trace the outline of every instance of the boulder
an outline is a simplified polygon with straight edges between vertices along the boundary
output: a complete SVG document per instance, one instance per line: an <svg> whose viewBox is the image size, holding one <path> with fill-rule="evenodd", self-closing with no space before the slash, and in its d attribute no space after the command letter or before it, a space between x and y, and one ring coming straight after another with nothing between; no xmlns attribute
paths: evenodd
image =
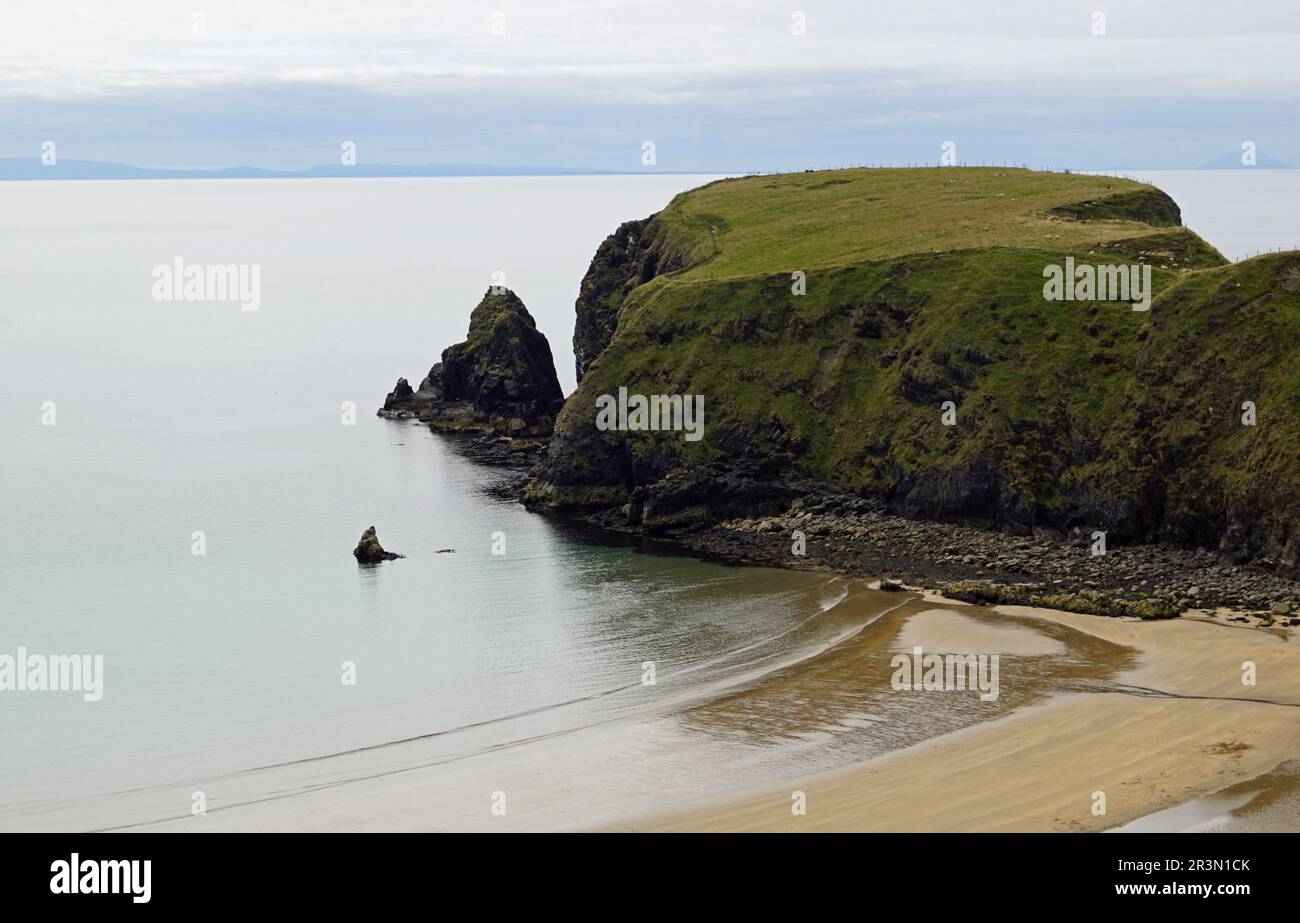
<svg viewBox="0 0 1300 923"><path fill-rule="evenodd" d="M405 555L386 551L378 541L375 527L371 525L362 535L353 553L359 563L371 564L389 560L404 558Z"/></svg>

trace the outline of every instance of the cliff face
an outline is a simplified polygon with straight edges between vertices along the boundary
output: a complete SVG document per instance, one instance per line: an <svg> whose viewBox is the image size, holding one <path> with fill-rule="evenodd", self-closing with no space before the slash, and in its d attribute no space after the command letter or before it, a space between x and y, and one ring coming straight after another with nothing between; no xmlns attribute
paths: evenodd
<svg viewBox="0 0 1300 923"><path fill-rule="evenodd" d="M1161 540L1206 546L1294 573L1300 550L1300 257L1290 253L1232 265L1178 222L1178 207L1160 191L1122 180L1004 170L933 169L815 173L725 181L682 195L651 220L627 224L601 246L578 299L581 382L557 418L554 436L525 493L530 507L592 512L647 528L688 527L785 508L794 492L810 484L875 499L911 517L986 524L1016 532L1102 529L1111 541ZM1154 292L1146 312L1115 301L1046 300L1043 270L1069 257L1080 263L1149 266ZM705 396L704 438L688 442L682 432L597 428L598 401L624 388L631 394ZM1247 400L1256 408L1256 425L1241 422Z"/></svg>
<svg viewBox="0 0 1300 923"><path fill-rule="evenodd" d="M440 429L493 431L513 435L546 436L551 432L555 414L563 400L549 344L520 299L508 289L490 289L471 313L468 340L444 349L441 359L414 391L405 379L399 379L379 413L391 417L416 416Z"/></svg>
<svg viewBox="0 0 1300 923"><path fill-rule="evenodd" d="M678 270L687 265L690 256L675 247L664 223L657 216L626 222L600 245L581 283L576 306L576 318L573 342L577 377L580 381L590 365L609 343L617 327L618 317L623 301L630 292L658 276Z"/></svg>

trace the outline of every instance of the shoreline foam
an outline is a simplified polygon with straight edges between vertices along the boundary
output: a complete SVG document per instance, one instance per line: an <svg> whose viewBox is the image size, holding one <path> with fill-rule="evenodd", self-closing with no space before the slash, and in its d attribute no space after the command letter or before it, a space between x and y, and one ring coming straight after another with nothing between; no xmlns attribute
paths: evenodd
<svg viewBox="0 0 1300 923"><path fill-rule="evenodd" d="M784 763L780 772L749 776L699 759L701 739L721 755L729 733L767 733L735 722L752 716L744 700L758 696L758 715L783 701L768 688L796 685L802 694L833 679L854 684L864 665L857 634L810 658L766 674L758 686L728 693L673 720L589 729L508 749L495 758L353 782L135 829L241 830L496 829L643 831L1060 831L1108 829L1264 775L1300 751L1300 724L1290 706L1300 705L1299 649L1283 636L1204 620L1148 622L1012 607L993 611L910 592L897 619L909 620L945 605L944 613L921 618L911 632L878 634L869 646L891 651L903 639L940 647L957 644L991 650L1035 651L1040 658L1062 657L1085 685L1080 691L1056 693L1005 714L856 763L797 774L801 759ZM1039 620L1053 638L1076 631L1104 646L1095 658L1073 641L1068 651L1030 639ZM838 720L824 696L787 720L791 728ZM487 789L509 788L512 808L509 817L486 818ZM1257 663L1260 684L1252 690L1240 685L1240 662L1248 657ZM808 815L795 818L790 811L792 790L806 792ZM1096 790L1107 793L1107 814L1090 813ZM627 760L653 762L629 774ZM587 792L574 804L574 786Z"/></svg>
<svg viewBox="0 0 1300 923"><path fill-rule="evenodd" d="M1044 619L1139 651L1139 664L1121 677L1134 692L1068 695L847 768L802 778L728 803L634 820L612 829L656 831L1102 831L1263 776L1300 752L1300 723L1291 708L1300 705L1300 650L1287 637L1203 620L1138 621L1020 607L996 607L995 613ZM1259 685L1247 688L1241 682L1243 660L1255 661ZM790 807L792 790L805 791L807 816L793 816ZM1093 814L1094 792L1106 794L1106 814ZM1235 632L1230 644L1220 634Z"/></svg>

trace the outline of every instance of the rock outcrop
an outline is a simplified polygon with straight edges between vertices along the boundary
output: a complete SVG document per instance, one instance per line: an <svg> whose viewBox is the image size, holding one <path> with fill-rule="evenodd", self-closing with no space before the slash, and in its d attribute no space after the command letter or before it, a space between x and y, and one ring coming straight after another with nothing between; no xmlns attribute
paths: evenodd
<svg viewBox="0 0 1300 923"><path fill-rule="evenodd" d="M661 229L654 215L644 219L625 222L600 245L581 283L576 306L576 318L573 342L577 379L581 380L590 364L607 346L617 327L617 318L623 299L634 289L661 274L682 268L685 264L681 255L665 252L663 236L655 233Z"/></svg>
<svg viewBox="0 0 1300 923"><path fill-rule="evenodd" d="M576 318L573 342L577 379L581 381L591 364L606 348L617 330L624 299L637 288L659 277L677 272L705 259L716 252L716 235L729 229L726 220L713 213L684 213L676 207L683 197L679 196L662 211L643 219L625 222L600 245L581 283L575 306ZM693 192L706 190L717 183L710 183Z"/></svg>
<svg viewBox="0 0 1300 923"><path fill-rule="evenodd" d="M362 535L353 553L358 562L365 564L371 564L391 560L404 558L404 555L386 551L378 541L375 527L371 525Z"/></svg>
<svg viewBox="0 0 1300 923"><path fill-rule="evenodd" d="M399 379L378 414L390 417L416 417L443 431L487 432L516 437L548 437L563 398L549 344L520 299L508 289L491 287L471 314L467 341L448 347L415 390L405 378Z"/></svg>
<svg viewBox="0 0 1300 923"><path fill-rule="evenodd" d="M1157 226L1181 226L1181 210L1174 200L1160 189L1149 187L1056 207L1050 211L1053 215L1073 220L1116 220L1139 221Z"/></svg>

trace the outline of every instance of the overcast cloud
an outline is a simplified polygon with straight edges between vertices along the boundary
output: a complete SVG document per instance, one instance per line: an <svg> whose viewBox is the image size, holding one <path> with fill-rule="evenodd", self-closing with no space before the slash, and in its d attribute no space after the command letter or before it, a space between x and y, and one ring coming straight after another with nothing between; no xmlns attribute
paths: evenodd
<svg viewBox="0 0 1300 923"><path fill-rule="evenodd" d="M543 164L639 169L642 140L656 141L659 170L775 169L857 162L934 161L944 140L956 141L960 158L1083 167L1191 167L1235 150L1249 138L1271 159L1298 163L1295 103L1300 97L1300 6L1292 0L1258 3L959 0L952 2L586 2L450 4L399 0L121 0L78 3L10 0L0 36L0 156L28 156L53 137L65 158L125 161L147 166L303 166L334 161L341 140L352 140L370 162ZM1105 13L1105 35L1094 35L1094 10ZM806 17L806 34L794 34L795 11Z"/></svg>

